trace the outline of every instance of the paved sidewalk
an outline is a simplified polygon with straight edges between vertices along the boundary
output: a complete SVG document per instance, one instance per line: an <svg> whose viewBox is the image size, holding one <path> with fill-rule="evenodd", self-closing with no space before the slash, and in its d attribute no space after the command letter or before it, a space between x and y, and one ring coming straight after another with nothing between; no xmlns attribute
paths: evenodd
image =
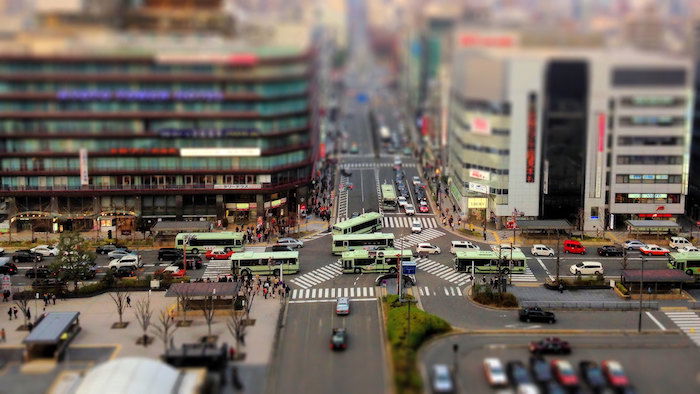
<svg viewBox="0 0 700 394"><path fill-rule="evenodd" d="M558 291L546 289L542 286L538 287L525 287L509 286L508 291L515 295L519 301L541 301L545 302L554 301L579 302L597 302L612 301L617 302L624 301L616 295L612 289L588 290L564 290L562 294Z"/></svg>

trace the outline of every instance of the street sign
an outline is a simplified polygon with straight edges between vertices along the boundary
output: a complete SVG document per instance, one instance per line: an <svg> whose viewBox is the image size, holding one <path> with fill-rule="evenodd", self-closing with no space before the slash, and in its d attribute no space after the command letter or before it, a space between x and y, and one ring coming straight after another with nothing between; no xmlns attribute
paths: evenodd
<svg viewBox="0 0 700 394"><path fill-rule="evenodd" d="M8 275L2 275L1 284L2 282L2 286L1 290L4 291L2 292L10 290L11 292L11 277Z"/></svg>
<svg viewBox="0 0 700 394"><path fill-rule="evenodd" d="M402 265L402 274L405 275L415 275L416 273L416 263L414 262L402 262L401 267Z"/></svg>
<svg viewBox="0 0 700 394"><path fill-rule="evenodd" d="M359 93L356 95L356 99L358 103L367 103L369 100L369 98L367 94L363 93Z"/></svg>

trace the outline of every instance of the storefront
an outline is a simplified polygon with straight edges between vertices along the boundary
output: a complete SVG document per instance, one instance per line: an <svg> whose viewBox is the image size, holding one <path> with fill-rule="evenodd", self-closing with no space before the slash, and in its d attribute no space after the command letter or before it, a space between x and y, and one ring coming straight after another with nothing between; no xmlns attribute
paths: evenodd
<svg viewBox="0 0 700 394"><path fill-rule="evenodd" d="M131 236L136 230L136 213L132 211L108 211L106 212L101 212L97 218L97 225L99 230L102 235L106 235L110 233L119 236Z"/></svg>
<svg viewBox="0 0 700 394"><path fill-rule="evenodd" d="M225 203L226 213L226 217L230 225L231 224L239 225L243 225L255 220L257 215L257 203L241 202L237 203Z"/></svg>

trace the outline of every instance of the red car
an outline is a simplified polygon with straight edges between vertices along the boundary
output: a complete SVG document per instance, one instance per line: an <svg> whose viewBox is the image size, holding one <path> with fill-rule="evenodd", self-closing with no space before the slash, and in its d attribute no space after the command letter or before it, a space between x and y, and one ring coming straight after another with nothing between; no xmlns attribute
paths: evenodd
<svg viewBox="0 0 700 394"><path fill-rule="evenodd" d="M558 383L566 387L573 387L578 386L579 380L577 375L569 361L563 360L552 360L551 365L553 374Z"/></svg>
<svg viewBox="0 0 700 394"><path fill-rule="evenodd" d="M234 252L235 251L213 250L209 250L205 253L205 257L210 260L224 260L229 259Z"/></svg>
<svg viewBox="0 0 700 394"><path fill-rule="evenodd" d="M639 248L641 254L649 256L650 255L657 256L665 256L669 254L671 252L667 249L653 244L649 244Z"/></svg>
<svg viewBox="0 0 700 394"><path fill-rule="evenodd" d="M427 203L423 201L422 201L419 206L419 210L421 213L425 213L429 212L429 207Z"/></svg>
<svg viewBox="0 0 700 394"><path fill-rule="evenodd" d="M563 246L565 247L563 248L565 253L582 254L582 255L586 253L586 249L585 248L580 242L581 241L573 240L565 240Z"/></svg>
<svg viewBox="0 0 700 394"><path fill-rule="evenodd" d="M612 360L606 360L601 363L603 373L610 385L617 388L621 387L625 387L629 385L629 380L624 371L620 363L616 361Z"/></svg>
<svg viewBox="0 0 700 394"><path fill-rule="evenodd" d="M172 265L163 269L156 271L156 274L164 274L168 273L169 274L173 277L184 277L186 274L186 270L180 268L176 265Z"/></svg>

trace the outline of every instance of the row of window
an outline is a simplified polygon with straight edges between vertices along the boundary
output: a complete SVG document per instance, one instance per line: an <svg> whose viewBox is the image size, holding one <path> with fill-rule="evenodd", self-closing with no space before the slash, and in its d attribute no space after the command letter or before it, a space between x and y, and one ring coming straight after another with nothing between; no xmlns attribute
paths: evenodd
<svg viewBox="0 0 700 394"><path fill-rule="evenodd" d="M89 170L203 170L210 169L215 170L260 169L273 169L277 167L298 163L305 160L308 152L304 150L300 150L279 155L258 157L212 158L170 157L117 157L89 158ZM7 171L32 171L79 170L80 166L78 158L2 158L0 162L0 170Z"/></svg>
<svg viewBox="0 0 700 394"><path fill-rule="evenodd" d="M464 110L481 112L485 114L500 115L510 115L511 108L510 103L506 102L499 103L486 101L487 100L477 100L475 99L462 97L458 92L454 91L452 93L452 100Z"/></svg>
<svg viewBox="0 0 700 394"><path fill-rule="evenodd" d="M617 174L616 177L616 183L628 183L633 184L638 183L653 184L651 183L674 184L680 184L682 181L682 175L654 174Z"/></svg>
<svg viewBox="0 0 700 394"><path fill-rule="evenodd" d="M618 146L682 146L684 143L684 138L680 136L618 136Z"/></svg>
<svg viewBox="0 0 700 394"><path fill-rule="evenodd" d="M269 131L273 132L299 128L307 126L309 122L308 116L295 116L280 119L220 120L199 119L195 120L175 119L165 119L144 121L139 119L131 120L52 120L30 119L0 119L0 132L46 132L59 134L63 132L81 132L98 134L102 132L135 132L156 131L165 129L194 130L214 129L216 130L227 129L256 130L262 132Z"/></svg>
<svg viewBox="0 0 700 394"><path fill-rule="evenodd" d="M617 157L617 164L624 165L675 165L683 163L683 157L674 155L621 155Z"/></svg>
<svg viewBox="0 0 700 394"><path fill-rule="evenodd" d="M501 149L488 146L471 144L463 142L460 138L456 137L456 141L460 144L461 148L467 150L484 153L502 155L500 156L505 156L509 155L509 149Z"/></svg>
<svg viewBox="0 0 700 394"><path fill-rule="evenodd" d="M51 139L47 138L22 140L16 139L0 140L0 152L17 152L21 153L34 152L77 152L83 148L91 152L103 152L111 149L128 148L144 149L163 148L220 147L260 147L262 151L308 143L309 139L309 134L292 134L274 138L209 138L167 139L145 138L123 139Z"/></svg>
<svg viewBox="0 0 700 394"><path fill-rule="evenodd" d="M464 122L460 115L454 112L451 117L451 122L456 125L462 130L468 132L472 132L470 125ZM508 129L492 128L490 130L490 135L501 136L507 136L510 134Z"/></svg>
<svg viewBox="0 0 700 394"><path fill-rule="evenodd" d="M615 193L615 203L625 203L648 204L657 204L680 203L681 198L681 194L652 193Z"/></svg>
<svg viewBox="0 0 700 394"><path fill-rule="evenodd" d="M458 154L453 149L451 152L451 158L455 159L459 162L460 166L466 169L473 169L490 172L493 175L509 175L509 169L499 169L491 167L484 166L472 163L464 162Z"/></svg>
<svg viewBox="0 0 700 394"><path fill-rule="evenodd" d="M619 119L619 126L628 127L645 127L649 126L656 127L681 127L685 125L686 121L685 117L679 116L621 116Z"/></svg>
<svg viewBox="0 0 700 394"><path fill-rule="evenodd" d="M267 102L216 101L184 102L162 101L141 101L137 102L117 101L71 101L67 102L61 101L55 102L17 101L0 101L0 112L26 111L41 112L79 111L98 112L152 111L183 112L201 112L242 111L254 111L264 114L272 114L299 111L308 107L308 99L301 99Z"/></svg>
<svg viewBox="0 0 700 394"><path fill-rule="evenodd" d="M120 90L139 91L156 91L160 90L171 91L219 91L223 93L248 93L259 94L263 96L272 96L301 93L307 90L309 86L308 81L303 79L278 82L226 82L222 83L212 82L174 82L170 83L156 82L81 82L59 81L0 81L0 93L21 92L54 93L61 91L103 91L107 90L116 91Z"/></svg>
<svg viewBox="0 0 700 394"><path fill-rule="evenodd" d="M32 73L70 73L93 74L143 74L147 73L164 74L247 75L255 76L268 75L282 75L302 72L307 69L307 65L303 63L296 63L265 65L259 65L252 68L242 68L233 66L209 64L173 64L149 63L87 62L77 62L55 63L39 61L5 61L0 63L0 73L17 73L21 74Z"/></svg>
<svg viewBox="0 0 700 394"><path fill-rule="evenodd" d="M620 107L637 108L667 108L684 106L686 102L686 98L677 96L625 96L620 98Z"/></svg>

